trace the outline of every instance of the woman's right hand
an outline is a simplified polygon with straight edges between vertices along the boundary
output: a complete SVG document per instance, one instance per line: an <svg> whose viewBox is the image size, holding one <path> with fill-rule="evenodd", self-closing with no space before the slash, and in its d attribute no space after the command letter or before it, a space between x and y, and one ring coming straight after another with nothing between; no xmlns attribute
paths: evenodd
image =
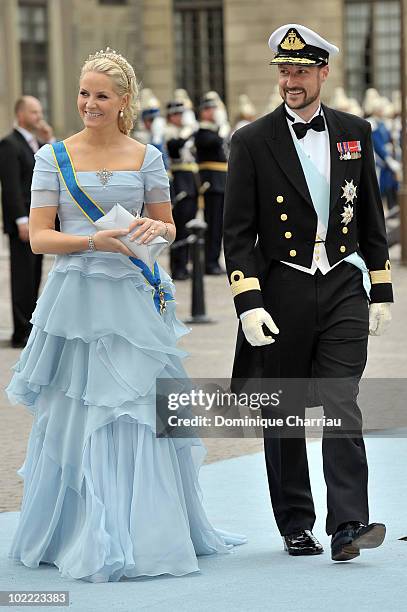
<svg viewBox="0 0 407 612"><path fill-rule="evenodd" d="M134 257L134 253L118 239L118 237L127 235L129 232L128 228L121 230L101 230L93 234L93 239L96 250L100 251L118 253L128 256Z"/></svg>

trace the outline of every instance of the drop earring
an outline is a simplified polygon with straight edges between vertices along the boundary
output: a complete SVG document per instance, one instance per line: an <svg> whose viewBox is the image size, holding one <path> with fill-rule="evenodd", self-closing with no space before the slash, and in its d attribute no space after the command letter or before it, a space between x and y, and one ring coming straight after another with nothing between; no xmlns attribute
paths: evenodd
<svg viewBox="0 0 407 612"><path fill-rule="evenodd" d="M124 114L123 109L121 109L119 114L122 119L124 116Z"/></svg>

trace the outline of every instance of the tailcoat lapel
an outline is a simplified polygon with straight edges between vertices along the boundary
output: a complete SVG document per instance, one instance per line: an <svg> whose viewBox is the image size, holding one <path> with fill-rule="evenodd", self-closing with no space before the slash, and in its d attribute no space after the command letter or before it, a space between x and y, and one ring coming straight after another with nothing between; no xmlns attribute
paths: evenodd
<svg viewBox="0 0 407 612"><path fill-rule="evenodd" d="M305 176L290 133L284 111L284 103L270 115L270 133L266 135L266 141L275 159L289 180L302 196L309 204L313 208L312 199L306 181Z"/></svg>
<svg viewBox="0 0 407 612"><path fill-rule="evenodd" d="M34 154L33 149L32 149L27 141L24 137L18 130L14 129L13 132L14 138L23 146L27 153L30 153L33 158Z"/></svg>
<svg viewBox="0 0 407 612"><path fill-rule="evenodd" d="M330 211L334 208L341 194L341 188L344 183L344 181L349 162L348 160L340 160L340 155L337 148L337 143L351 139L346 136L344 129L336 113L331 109L322 104L322 106L328 128L330 144L330 158L331 162L330 185Z"/></svg>

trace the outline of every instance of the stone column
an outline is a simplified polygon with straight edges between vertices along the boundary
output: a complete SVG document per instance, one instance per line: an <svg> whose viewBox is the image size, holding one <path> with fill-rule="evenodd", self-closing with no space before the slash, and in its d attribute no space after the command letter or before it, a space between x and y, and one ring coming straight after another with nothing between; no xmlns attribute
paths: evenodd
<svg viewBox="0 0 407 612"><path fill-rule="evenodd" d="M0 3L0 83L2 84L0 88L0 137L6 134L11 128L14 116L13 108L15 100L21 95L21 83L20 54L18 28L18 5L17 0L2 0Z"/></svg>
<svg viewBox="0 0 407 612"><path fill-rule="evenodd" d="M161 102L163 108L166 102L172 95L175 85L175 61L173 33L173 8L171 0L156 0L143 2L143 28L144 50L144 68L142 76L142 85L152 89Z"/></svg>
<svg viewBox="0 0 407 612"><path fill-rule="evenodd" d="M52 0L48 5L48 17L49 31L48 35L49 43L49 50L48 54L50 81L51 105L51 114L50 121L58 138L65 137L67 129L67 103L73 101L68 99L67 76L71 70L70 63L65 64L64 58L70 56L64 52L64 31L67 23L63 21L63 0Z"/></svg>

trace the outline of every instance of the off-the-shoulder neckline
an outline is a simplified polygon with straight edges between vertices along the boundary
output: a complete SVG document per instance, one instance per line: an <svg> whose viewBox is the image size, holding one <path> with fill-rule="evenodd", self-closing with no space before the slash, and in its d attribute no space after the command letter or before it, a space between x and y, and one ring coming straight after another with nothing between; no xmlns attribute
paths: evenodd
<svg viewBox="0 0 407 612"><path fill-rule="evenodd" d="M149 143L147 143L145 153L142 164L139 170L117 170L111 171L115 174L118 173L137 174L142 172L144 168L148 156L148 152L152 147L158 151L158 149ZM77 170L74 168L76 174L95 174L101 170L83 171ZM69 150L65 143L64 143L70 157Z"/></svg>

